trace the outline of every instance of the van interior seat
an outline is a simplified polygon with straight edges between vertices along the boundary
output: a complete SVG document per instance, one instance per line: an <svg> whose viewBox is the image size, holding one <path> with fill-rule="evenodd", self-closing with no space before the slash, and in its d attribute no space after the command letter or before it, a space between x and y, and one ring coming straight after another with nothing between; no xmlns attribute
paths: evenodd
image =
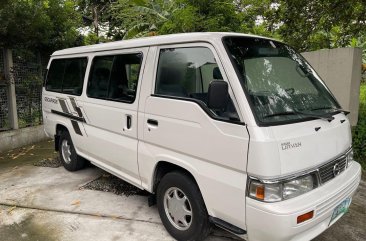
<svg viewBox="0 0 366 241"><path fill-rule="evenodd" d="M110 70L106 68L99 68L95 70L95 75L93 75L93 79L91 83L89 94L90 95L94 97L106 97L108 89L108 85L109 77Z"/></svg>
<svg viewBox="0 0 366 241"><path fill-rule="evenodd" d="M215 67L213 70L213 79L218 80L223 80L223 78L220 70L219 67Z"/></svg>
<svg viewBox="0 0 366 241"><path fill-rule="evenodd" d="M119 60L117 63L118 68L113 68L110 79L109 91L108 95L109 98L118 99L123 99L127 98L128 84L128 80L126 70L126 64Z"/></svg>
<svg viewBox="0 0 366 241"><path fill-rule="evenodd" d="M187 91L183 86L183 79L184 75L183 70L177 69L179 68L166 67L162 67L159 72L157 84L157 92L158 94L175 96L182 97L188 97L188 95Z"/></svg>
<svg viewBox="0 0 366 241"><path fill-rule="evenodd" d="M207 105L208 98L208 94L207 92L204 92L200 93L191 93L189 96L192 98L199 100L203 102ZM212 74L213 80L223 80L223 78L220 71L219 67L215 67L214 69L213 67L213 72Z"/></svg>

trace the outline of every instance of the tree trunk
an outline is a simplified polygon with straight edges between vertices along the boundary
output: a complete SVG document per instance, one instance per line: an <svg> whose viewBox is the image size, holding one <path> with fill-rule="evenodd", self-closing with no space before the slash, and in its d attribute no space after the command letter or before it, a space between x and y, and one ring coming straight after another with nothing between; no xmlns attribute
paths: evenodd
<svg viewBox="0 0 366 241"><path fill-rule="evenodd" d="M99 25L98 20L99 22L98 15L98 6L93 6L93 18L94 22L93 22L95 33L97 37L97 43L99 43Z"/></svg>

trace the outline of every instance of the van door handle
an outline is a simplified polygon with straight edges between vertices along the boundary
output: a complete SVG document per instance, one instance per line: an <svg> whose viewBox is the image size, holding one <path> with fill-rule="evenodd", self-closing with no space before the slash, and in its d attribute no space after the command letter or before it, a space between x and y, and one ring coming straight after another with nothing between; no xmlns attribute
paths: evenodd
<svg viewBox="0 0 366 241"><path fill-rule="evenodd" d="M126 125L127 129L130 129L132 125L132 119L131 115L127 115L126 117L128 118L126 118L127 124Z"/></svg>
<svg viewBox="0 0 366 241"><path fill-rule="evenodd" d="M158 126L158 121L153 119L149 119L148 118L147 123L154 126Z"/></svg>

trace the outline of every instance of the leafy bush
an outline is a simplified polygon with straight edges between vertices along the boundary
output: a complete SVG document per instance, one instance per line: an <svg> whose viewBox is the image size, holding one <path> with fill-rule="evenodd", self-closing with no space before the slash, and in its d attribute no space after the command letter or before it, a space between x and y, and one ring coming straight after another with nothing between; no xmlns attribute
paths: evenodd
<svg viewBox="0 0 366 241"><path fill-rule="evenodd" d="M355 159L359 161L361 164L364 170L366 169L366 82L362 82L360 88L360 100L359 113L358 122L357 126L353 128L353 148L355 153Z"/></svg>

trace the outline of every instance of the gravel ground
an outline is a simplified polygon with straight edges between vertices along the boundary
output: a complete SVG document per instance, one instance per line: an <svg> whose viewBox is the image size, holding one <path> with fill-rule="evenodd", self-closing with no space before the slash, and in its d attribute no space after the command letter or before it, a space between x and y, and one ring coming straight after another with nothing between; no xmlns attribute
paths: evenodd
<svg viewBox="0 0 366 241"><path fill-rule="evenodd" d="M34 166L44 167L57 168L61 166L62 166L62 164L60 158L57 156L58 157L50 158L43 159L37 162L33 163Z"/></svg>
<svg viewBox="0 0 366 241"><path fill-rule="evenodd" d="M99 190L97 191L111 192L117 195L122 195L127 196L136 195L147 196L148 194L149 193L136 187L112 175L105 172L103 172L103 174L98 178L88 183L79 189Z"/></svg>

